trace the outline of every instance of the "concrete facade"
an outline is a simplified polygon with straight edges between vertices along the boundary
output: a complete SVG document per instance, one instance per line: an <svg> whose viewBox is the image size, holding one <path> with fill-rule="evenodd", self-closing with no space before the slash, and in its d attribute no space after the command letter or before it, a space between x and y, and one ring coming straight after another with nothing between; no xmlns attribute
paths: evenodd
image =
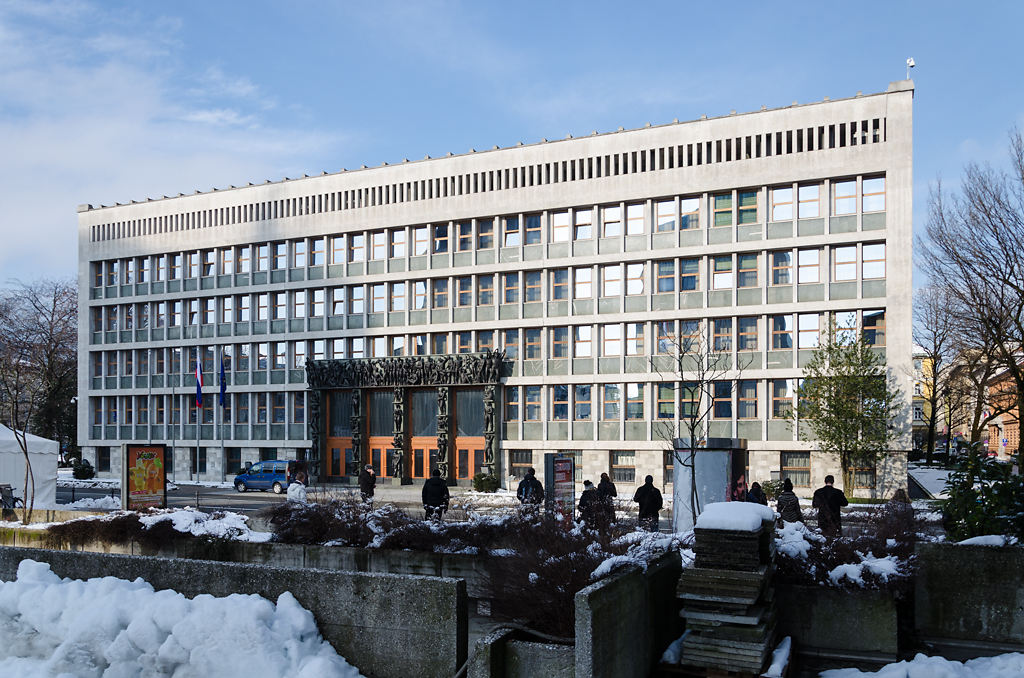
<svg viewBox="0 0 1024 678"><path fill-rule="evenodd" d="M580 481L607 471L626 488L651 473L660 485L669 481L665 437L681 407L678 375L667 369L666 335L689 332L691 322L727 363L719 415L710 422L709 436L748 439L750 481L788 474L808 494L839 462L820 457L783 410L828 313L868 325L902 390L911 392L912 118L913 83L904 80L877 94L495 150L125 204L79 208L80 287L79 442L101 475L118 475L120 444L130 441L166 442L174 450L173 477L221 480L246 461L302 456L310 447L304 360L504 349L513 360L503 385L498 470L506 485L529 464L541 469L543 451L567 451L576 455ZM873 472L866 470L856 494L887 494L905 483L905 455L897 455ZM221 356L225 357L230 412L216 404ZM204 409L195 411L195 355L203 368ZM899 448L910 448L910 416Z"/></svg>

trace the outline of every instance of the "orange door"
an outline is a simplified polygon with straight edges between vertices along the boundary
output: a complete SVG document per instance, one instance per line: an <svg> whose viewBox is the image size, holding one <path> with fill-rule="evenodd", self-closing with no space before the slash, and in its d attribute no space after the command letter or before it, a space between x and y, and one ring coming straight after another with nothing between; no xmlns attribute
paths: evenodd
<svg viewBox="0 0 1024 678"><path fill-rule="evenodd" d="M457 437L455 441L455 479L471 479L482 470L484 462L484 437Z"/></svg>

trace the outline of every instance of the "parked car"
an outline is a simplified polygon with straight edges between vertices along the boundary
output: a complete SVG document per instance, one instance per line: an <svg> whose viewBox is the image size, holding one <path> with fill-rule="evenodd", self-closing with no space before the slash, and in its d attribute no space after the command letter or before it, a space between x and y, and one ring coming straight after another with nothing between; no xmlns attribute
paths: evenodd
<svg viewBox="0 0 1024 678"><path fill-rule="evenodd" d="M279 494L285 491L289 485L288 462L283 460L269 460L256 463L240 473L234 478L234 486L237 491L244 492L249 489L262 490L272 489L274 493Z"/></svg>

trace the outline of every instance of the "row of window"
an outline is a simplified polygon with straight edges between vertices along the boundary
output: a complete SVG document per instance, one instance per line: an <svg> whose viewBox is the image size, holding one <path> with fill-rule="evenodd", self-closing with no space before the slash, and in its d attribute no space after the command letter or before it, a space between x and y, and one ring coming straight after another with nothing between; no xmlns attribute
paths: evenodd
<svg viewBox="0 0 1024 678"><path fill-rule="evenodd" d="M819 312L686 320L563 326L540 328L464 331L384 336L230 344L220 348L227 372L274 369L302 369L308 360L461 353L489 351L500 345L509 359L538 360L543 359L546 338L548 359L633 356L649 356L648 336L655 355L669 355L707 345L716 352L775 350L814 349L826 324L826 315ZM194 349L181 347L91 352L91 377L114 376L193 374L197 358L205 372L217 371L217 346L205 346ZM885 346L885 312L881 309L831 313L840 340L855 339L859 329L868 345Z"/></svg>
<svg viewBox="0 0 1024 678"><path fill-rule="evenodd" d="M194 394L157 394L118 396L99 396L90 398L92 425L196 424L197 420L204 424L244 424L248 423L263 424L305 423L306 393L302 391L291 392L275 391L273 392L239 393L227 394L222 413L218 419L214 411L219 407L218 398L211 394L204 398L201 407L197 407Z"/></svg>
<svg viewBox="0 0 1024 678"><path fill-rule="evenodd" d="M91 308L91 331L156 328L223 323L323 317L328 310L332 316L414 310L524 303L593 298L596 290L600 297L633 296L679 292L757 288L764 279L771 286L824 283L822 271L823 248L730 254L703 258L677 258L634 263L449 277L226 296L196 299L99 306ZM886 278L886 243L867 243L830 248L832 263L831 282L856 282L859 267L861 281ZM701 285L701 269L706 271L708 284Z"/></svg>
<svg viewBox="0 0 1024 678"><path fill-rule="evenodd" d="M658 201L470 220L332 236L292 240L96 262L93 266L93 287L129 284L306 267L447 253L493 248L496 242L502 247L541 244L546 223L549 242L592 239L595 233L604 238L699 228L702 198L682 197ZM796 213L802 219L820 217L823 185L813 184L768 189L771 221L791 220ZM711 195L707 204L712 228L760 222L758 190L741 190ZM832 215L856 214L858 195L858 180L832 182ZM859 195L862 212L885 211L885 178L864 178Z"/></svg>

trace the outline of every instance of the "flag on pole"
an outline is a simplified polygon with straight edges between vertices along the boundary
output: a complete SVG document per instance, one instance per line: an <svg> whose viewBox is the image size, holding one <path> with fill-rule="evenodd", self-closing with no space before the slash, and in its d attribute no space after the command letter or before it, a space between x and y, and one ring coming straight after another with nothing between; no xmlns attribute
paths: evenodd
<svg viewBox="0 0 1024 678"><path fill-rule="evenodd" d="M196 405L197 409L202 407L202 393L203 381L201 365L201 359L199 349L196 349L196 375L195 373L196 381Z"/></svg>
<svg viewBox="0 0 1024 678"><path fill-rule="evenodd" d="M226 374L223 351L221 352L220 369L220 373L219 377L220 381L219 400L220 407L226 407Z"/></svg>

